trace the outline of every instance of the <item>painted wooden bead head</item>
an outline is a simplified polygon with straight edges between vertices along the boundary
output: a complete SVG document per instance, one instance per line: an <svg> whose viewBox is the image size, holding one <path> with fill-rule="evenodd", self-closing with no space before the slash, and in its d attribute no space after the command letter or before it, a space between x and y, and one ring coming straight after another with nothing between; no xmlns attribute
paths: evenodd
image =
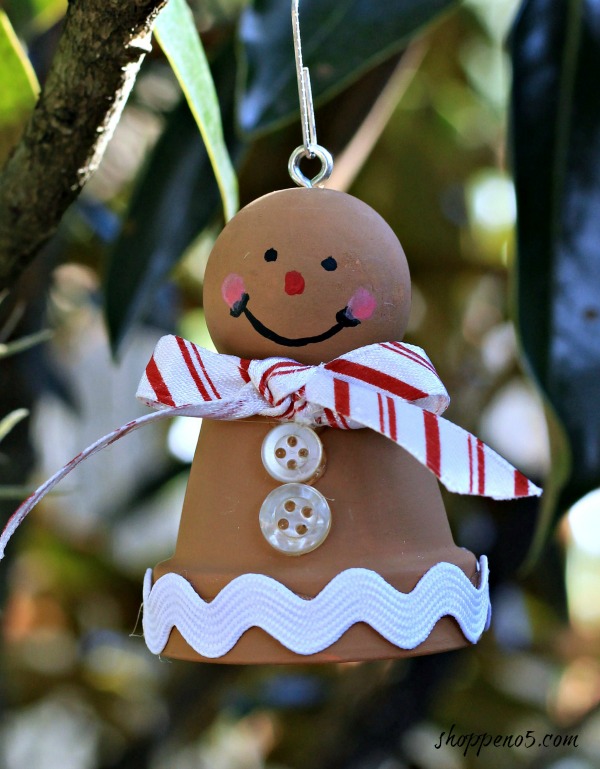
<svg viewBox="0 0 600 769"><path fill-rule="evenodd" d="M408 266L401 245L389 226L371 207L351 196L334 190L298 188L271 193L246 206L225 228L217 240L206 269L204 303L208 328L219 352L260 359L272 356L292 357L300 362L314 364L329 360L345 352L368 344L403 338L410 310L410 280Z"/></svg>

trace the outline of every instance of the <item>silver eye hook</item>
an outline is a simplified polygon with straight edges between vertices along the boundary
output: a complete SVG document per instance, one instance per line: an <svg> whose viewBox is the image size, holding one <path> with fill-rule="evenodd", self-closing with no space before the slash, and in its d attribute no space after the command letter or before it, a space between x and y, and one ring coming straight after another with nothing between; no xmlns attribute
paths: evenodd
<svg viewBox="0 0 600 769"><path fill-rule="evenodd" d="M292 25L301 119L303 140L303 144L295 149L291 155L288 165L288 170L292 179L300 186L310 187L322 185L330 176L333 170L333 159L328 150L318 144L317 139L315 118L309 69L303 66L299 17L299 0L292 0ZM317 157L321 162L321 171L312 179L308 179L301 171L299 165L303 157L312 158Z"/></svg>

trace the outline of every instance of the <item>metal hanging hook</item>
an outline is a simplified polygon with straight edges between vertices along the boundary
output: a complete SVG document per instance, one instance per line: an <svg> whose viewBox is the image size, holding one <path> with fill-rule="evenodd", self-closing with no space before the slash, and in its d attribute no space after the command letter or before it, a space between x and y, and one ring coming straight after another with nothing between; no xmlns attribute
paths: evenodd
<svg viewBox="0 0 600 769"><path fill-rule="evenodd" d="M309 69L303 66L299 16L299 0L292 0L292 25L301 119L303 140L303 144L295 149L290 157L288 168L291 178L300 186L311 187L323 184L330 176L333 170L333 159L330 153L317 143L316 126ZM312 179L308 179L301 171L299 165L303 157L313 158L317 157L321 162L321 171Z"/></svg>

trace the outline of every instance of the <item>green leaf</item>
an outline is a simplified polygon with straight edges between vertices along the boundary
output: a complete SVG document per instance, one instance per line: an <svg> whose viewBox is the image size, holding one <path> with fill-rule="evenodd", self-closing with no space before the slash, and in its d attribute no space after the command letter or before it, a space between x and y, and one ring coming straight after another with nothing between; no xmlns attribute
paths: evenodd
<svg viewBox="0 0 600 769"><path fill-rule="evenodd" d="M518 315L523 348L532 371L557 419L551 418L552 472L536 539L538 549L558 514L582 495L600 485L600 229L600 92L597 75L600 70L600 4L595 0L526 0L515 25L511 43L514 75L512 106L514 172L518 206Z"/></svg>
<svg viewBox="0 0 600 769"><path fill-rule="evenodd" d="M226 219L230 219L237 211L238 203L238 192L236 176L224 140L218 101L214 85L201 41L197 31L192 13L185 0L169 0L156 22L155 34L178 79L193 115L199 128L207 150L221 194Z"/></svg>
<svg viewBox="0 0 600 769"><path fill-rule="evenodd" d="M216 215L219 204L219 193L208 155L186 101L182 101L169 116L164 130L138 180L118 238L111 251L105 277L105 311L112 347L117 350L129 328L151 304L155 291L164 281L186 248ZM227 45L213 63L212 69L219 94L227 144L235 158L239 156L242 146L236 134L233 121L236 68L232 47Z"/></svg>
<svg viewBox="0 0 600 769"><path fill-rule="evenodd" d="M456 4L456 0L384 0L380 2L369 0L303 0L300 4L300 24L304 65L310 68L312 90L315 101L321 101L335 94L366 71L404 47L420 28L448 8ZM239 111L239 119L242 129L249 134L263 133L299 115L299 108L291 20L291 3L280 0L256 0L241 16L240 35L247 62L247 79Z"/></svg>
<svg viewBox="0 0 600 769"><path fill-rule="evenodd" d="M8 435L17 424L29 415L29 410L22 408L12 411L0 420L0 443Z"/></svg>
<svg viewBox="0 0 600 769"><path fill-rule="evenodd" d="M22 48L7 16L4 11L0 10L0 81L2 85L0 89L0 129L24 122L35 105L39 88L38 82L32 67L25 53Z"/></svg>

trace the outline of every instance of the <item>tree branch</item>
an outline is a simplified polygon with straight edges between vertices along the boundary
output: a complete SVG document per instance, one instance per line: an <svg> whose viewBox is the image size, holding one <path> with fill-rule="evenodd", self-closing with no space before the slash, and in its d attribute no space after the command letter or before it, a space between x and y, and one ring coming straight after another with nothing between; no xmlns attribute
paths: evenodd
<svg viewBox="0 0 600 769"><path fill-rule="evenodd" d="M0 173L0 289L13 283L56 229L66 209L77 196L97 166L118 120L145 54L149 51L152 25L165 0L70 0L63 30L51 68L37 105L18 144Z"/></svg>

